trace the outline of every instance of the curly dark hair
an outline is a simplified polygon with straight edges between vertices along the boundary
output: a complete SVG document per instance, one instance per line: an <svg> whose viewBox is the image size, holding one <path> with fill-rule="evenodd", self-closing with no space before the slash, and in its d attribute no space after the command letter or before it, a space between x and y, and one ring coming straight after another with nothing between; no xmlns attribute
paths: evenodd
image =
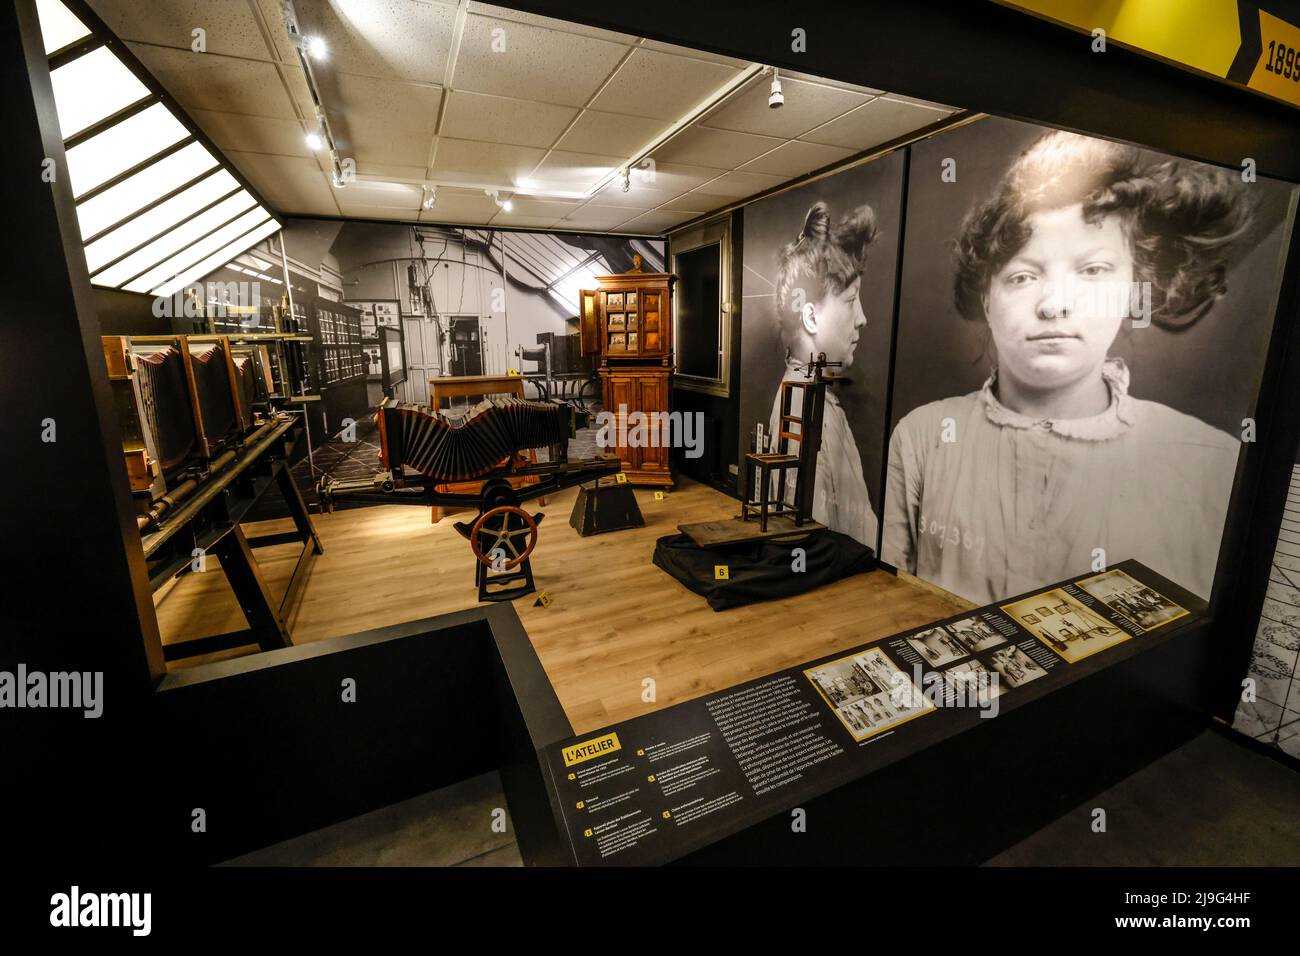
<svg viewBox="0 0 1300 956"><path fill-rule="evenodd" d="M851 210L836 223L832 223L829 207L824 201L818 201L808 210L800 233L796 240L783 247L778 258L777 298L778 310L789 315L790 295L799 283L812 285L810 298L819 298L828 292L836 294L847 288L863 272L868 248L877 234L874 210L868 205L861 205Z"/></svg>
<svg viewBox="0 0 1300 956"><path fill-rule="evenodd" d="M1162 158L1127 145L1056 130L1039 138L1011 165L996 195L971 211L965 218L955 249L954 300L959 313L968 320L985 320L984 298L992 278L1031 237L1030 214L1080 203L1085 221L1095 223L1107 215L1119 214L1132 245L1135 282L1150 282L1152 323L1169 330L1186 329L1206 314L1225 290L1230 249L1249 229L1254 206L1243 185L1231 172L1197 163Z"/></svg>

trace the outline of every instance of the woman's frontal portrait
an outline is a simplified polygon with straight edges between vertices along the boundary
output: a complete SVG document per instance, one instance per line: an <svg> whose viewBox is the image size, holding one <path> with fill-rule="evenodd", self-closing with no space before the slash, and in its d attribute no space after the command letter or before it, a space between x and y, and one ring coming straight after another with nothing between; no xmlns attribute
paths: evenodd
<svg viewBox="0 0 1300 956"><path fill-rule="evenodd" d="M986 295L986 317L1002 373L1029 388L1050 389L1067 385L1098 371L1119 331L1134 271L1129 238L1118 216L1112 213L1093 223L1085 221L1081 204L1037 212L1026 218L1030 238L991 279ZM1123 290L1123 299L1114 293L1117 287Z"/></svg>
<svg viewBox="0 0 1300 956"><path fill-rule="evenodd" d="M911 147L881 559L982 604L1095 568L1134 558L1206 598L1217 567L1219 543L1270 329L1280 247L1290 198L1286 184L1244 181L1238 173L1085 136L988 118ZM946 161L956 167L956 182L938 174Z"/></svg>

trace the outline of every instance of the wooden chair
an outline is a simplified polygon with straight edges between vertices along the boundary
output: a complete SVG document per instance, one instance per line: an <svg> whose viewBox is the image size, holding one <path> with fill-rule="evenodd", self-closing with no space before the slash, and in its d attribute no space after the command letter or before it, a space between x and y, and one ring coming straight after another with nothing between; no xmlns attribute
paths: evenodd
<svg viewBox="0 0 1300 956"><path fill-rule="evenodd" d="M742 479L742 521L748 521L753 514L758 517L761 532L766 534L769 518L790 514L796 527L811 518L812 492L815 482L816 457L820 442L824 381L802 382L782 382L776 449L771 452L751 452L746 454ZM791 472L790 478L794 483L794 505L786 502L787 476ZM801 394L800 415L793 415L793 401L796 388ZM753 491L750 481L756 472L758 476L758 501L752 501ZM772 473L776 474L777 493L774 501L770 497ZM790 453L790 442L798 443L798 453ZM790 430L798 425L798 431Z"/></svg>

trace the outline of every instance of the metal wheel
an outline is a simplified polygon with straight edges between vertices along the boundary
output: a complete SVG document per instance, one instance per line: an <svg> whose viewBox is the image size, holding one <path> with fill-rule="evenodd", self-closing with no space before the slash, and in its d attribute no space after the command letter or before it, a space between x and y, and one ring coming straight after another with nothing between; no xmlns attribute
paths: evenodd
<svg viewBox="0 0 1300 956"><path fill-rule="evenodd" d="M537 524L527 512L515 505L502 505L483 512L473 525L468 536L475 558L484 565L496 571L513 569L525 560L535 548L538 538ZM495 562L492 556L498 549L506 557L503 563Z"/></svg>

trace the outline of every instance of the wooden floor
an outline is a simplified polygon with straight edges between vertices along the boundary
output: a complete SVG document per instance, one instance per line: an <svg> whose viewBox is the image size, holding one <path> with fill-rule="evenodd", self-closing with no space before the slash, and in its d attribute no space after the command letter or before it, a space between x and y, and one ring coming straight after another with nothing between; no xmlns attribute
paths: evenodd
<svg viewBox="0 0 1300 956"><path fill-rule="evenodd" d="M554 599L549 608L533 607L533 597L513 602L577 734L714 691L808 660L960 612L971 605L930 586L881 571L856 576L799 596L718 612L650 562L656 538L676 532L676 524L720 519L736 513L737 502L705 486L684 481L660 502L649 489L636 491L646 527L581 538L567 523L577 489L552 496L541 510L546 513L532 564L537 585ZM472 555L449 519L432 526L428 508L396 505L347 510L314 518L326 552L315 560L301 597L288 622L297 644L463 609L477 604ZM186 575L155 598L165 642L234 630L246 626L228 585L210 557L208 572ZM297 555L296 545L257 550L263 572L276 596L282 592ZM288 520L244 526L249 535L288 529ZM655 680L656 701L642 701L644 679Z"/></svg>

